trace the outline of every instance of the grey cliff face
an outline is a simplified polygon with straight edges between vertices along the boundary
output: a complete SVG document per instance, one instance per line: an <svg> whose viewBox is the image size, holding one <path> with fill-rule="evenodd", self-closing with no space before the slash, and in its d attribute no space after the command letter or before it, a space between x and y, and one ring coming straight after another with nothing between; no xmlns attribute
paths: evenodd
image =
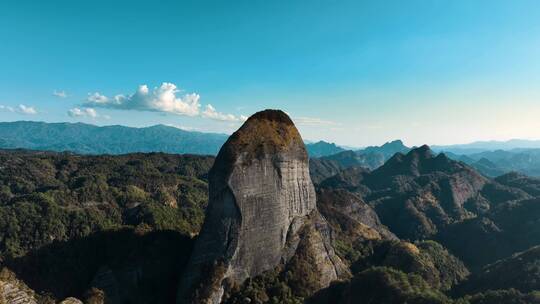
<svg viewBox="0 0 540 304"><path fill-rule="evenodd" d="M291 225L295 220L299 221L315 208L315 193L309 177L309 173L306 164L293 153L284 153L275 157L258 160L245 167L246 160L241 157L237 163L242 165L230 175L230 190L236 202L241 220L238 231L238 242L231 260L231 265L226 275L236 280L241 280L272 268L280 262L287 239L288 233L295 233L295 225ZM253 252L257 248L265 248L259 252Z"/></svg>
<svg viewBox="0 0 540 304"><path fill-rule="evenodd" d="M286 114L280 111L268 110L254 114L237 132L232 135L222 148L210 173L209 203L205 222L195 246L191 261L180 285L178 303L193 302L193 290L198 288L196 302L219 303L227 284L243 282L246 278L255 276L288 261L294 254L299 241L298 233L307 221L309 215L316 211L316 195L309 175L308 158L303 142L295 126ZM332 269L328 275L332 280L337 277L336 271ZM322 242L318 247L325 247Z"/></svg>

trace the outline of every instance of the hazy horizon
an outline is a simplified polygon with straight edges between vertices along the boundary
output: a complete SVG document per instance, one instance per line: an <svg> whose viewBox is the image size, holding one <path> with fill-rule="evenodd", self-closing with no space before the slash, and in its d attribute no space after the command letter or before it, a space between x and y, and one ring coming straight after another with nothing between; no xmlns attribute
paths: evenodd
<svg viewBox="0 0 540 304"><path fill-rule="evenodd" d="M382 146L383 144L399 140L402 141L405 146L412 147L418 147L425 144L431 147L458 146L464 145L479 144L501 143L501 144L514 142L515 141L525 141L540 144L540 139L511 138L506 140L492 140L488 139L484 140L478 140L467 142L444 144L431 143L411 144L400 138L391 138L379 141L363 146L352 146L322 139L315 139L315 140L303 137L303 140L307 143L316 143L321 141L336 145L345 149L361 149L370 146ZM230 135L233 133L221 132L211 132L198 130L170 124L165 124L159 123L140 126L132 126L120 124L97 124L90 122L78 121L74 122L66 121L49 122L36 120L14 120L12 121L0 121L0 123L21 122L50 123L81 123L101 127L105 127L118 126L134 128L147 128L161 125L178 129L183 131L216 134ZM531 148L527 145L522 146L517 146L517 148Z"/></svg>

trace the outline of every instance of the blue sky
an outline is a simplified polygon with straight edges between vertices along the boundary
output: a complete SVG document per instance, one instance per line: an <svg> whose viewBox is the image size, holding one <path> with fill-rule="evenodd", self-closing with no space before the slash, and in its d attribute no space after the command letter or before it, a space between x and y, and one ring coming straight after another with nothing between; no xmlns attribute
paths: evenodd
<svg viewBox="0 0 540 304"><path fill-rule="evenodd" d="M147 1L18 1L0 1L0 120L79 121L101 125L120 124L131 126L146 126L160 123L209 132L233 132L245 117L264 108L281 108L293 117L306 140L322 139L352 146L363 146L400 138L410 145L463 143L478 140L521 138L540 139L540 8L536 1L449 1Z"/></svg>

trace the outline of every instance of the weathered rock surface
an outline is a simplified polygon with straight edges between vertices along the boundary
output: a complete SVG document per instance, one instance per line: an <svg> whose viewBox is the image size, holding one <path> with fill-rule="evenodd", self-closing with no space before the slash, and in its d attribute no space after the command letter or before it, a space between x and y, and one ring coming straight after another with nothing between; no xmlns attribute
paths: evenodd
<svg viewBox="0 0 540 304"><path fill-rule="evenodd" d="M37 304L37 301L35 297L35 292L28 287L25 283L18 279L15 274L6 268L3 268L0 272L0 303L5 304Z"/></svg>
<svg viewBox="0 0 540 304"><path fill-rule="evenodd" d="M177 303L219 303L228 285L242 283L246 278L255 276L286 262L294 256L300 239L299 234L300 230L307 231L306 225L312 225L316 228L324 227L324 221L316 210L316 196L309 174L307 153L299 133L290 119L285 113L275 110L266 110L255 114L246 121L243 126L230 137L221 149L209 174L209 202L206 219L196 244L187 270L180 285ZM316 252L317 256L316 260L326 283L337 278L341 270L339 257L335 256L330 244L324 241L324 232L316 229L310 234L308 246Z"/></svg>
<svg viewBox="0 0 540 304"><path fill-rule="evenodd" d="M75 298L71 297L70 297L68 298L67 298L61 302L59 303L62 304L83 304L83 302Z"/></svg>

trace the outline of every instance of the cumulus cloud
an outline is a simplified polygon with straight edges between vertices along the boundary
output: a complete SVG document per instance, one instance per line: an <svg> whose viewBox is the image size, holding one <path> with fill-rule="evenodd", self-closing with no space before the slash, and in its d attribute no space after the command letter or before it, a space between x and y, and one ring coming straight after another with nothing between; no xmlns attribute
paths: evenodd
<svg viewBox="0 0 540 304"><path fill-rule="evenodd" d="M241 115L236 115L223 113L218 111L210 104L206 105L203 111L201 111L200 95L194 93L186 94L182 94L175 84L164 82L158 87L151 89L146 85L140 85L134 93L126 95L124 94L119 94L112 97L106 96L98 92L90 93L82 106L88 108L105 108L121 110L129 110L146 111L166 113L195 117L196 116L226 122L244 122L248 117Z"/></svg>
<svg viewBox="0 0 540 304"><path fill-rule="evenodd" d="M216 120L221 121L230 121L235 122L244 121L248 118L242 115L241 115L237 117L237 116L230 114L226 114L218 112L211 104L207 104L209 105L206 105L205 109L201 114L201 116L207 118Z"/></svg>
<svg viewBox="0 0 540 304"><path fill-rule="evenodd" d="M136 92L130 95L117 95L112 98L110 98L97 92L89 95L84 106L128 110L150 111L177 114L177 115L196 116L199 114L200 103L199 102L200 96L194 93L179 96L179 91L174 83L162 83L162 85L151 90L145 85L140 85Z"/></svg>
<svg viewBox="0 0 540 304"><path fill-rule="evenodd" d="M85 117L96 118L99 116L96 110L92 108L71 108L73 109L69 109L67 114L71 117L75 118L78 117Z"/></svg>
<svg viewBox="0 0 540 304"><path fill-rule="evenodd" d="M54 96L61 98L66 98L68 96L66 92L62 90L63 91L60 91L54 90L53 93Z"/></svg>
<svg viewBox="0 0 540 304"><path fill-rule="evenodd" d="M23 104L20 104L16 107L15 107L0 105L0 110L3 111L28 115L33 115L38 113L38 112L35 108L31 106L27 106Z"/></svg>

